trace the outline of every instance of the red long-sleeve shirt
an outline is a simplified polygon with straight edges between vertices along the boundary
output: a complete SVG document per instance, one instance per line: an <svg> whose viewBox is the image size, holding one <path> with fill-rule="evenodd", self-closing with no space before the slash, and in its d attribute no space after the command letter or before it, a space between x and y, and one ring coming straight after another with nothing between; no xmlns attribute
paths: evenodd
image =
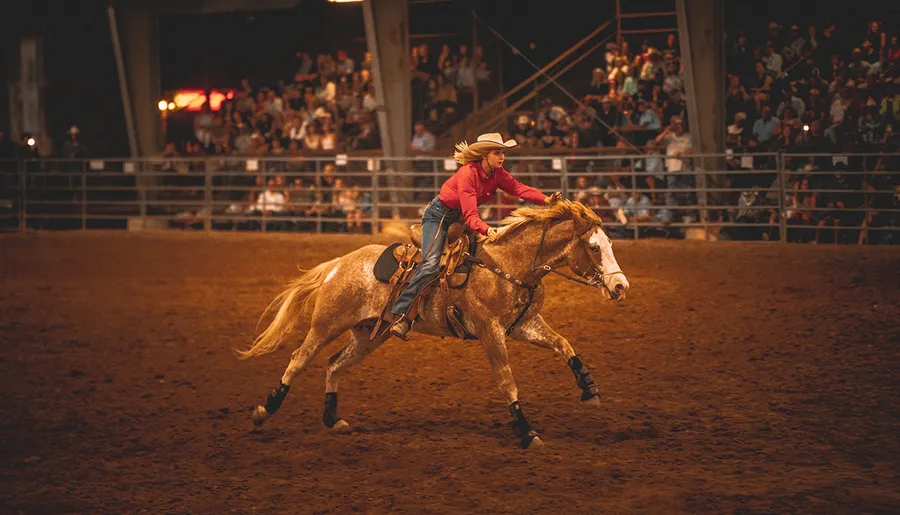
<svg viewBox="0 0 900 515"><path fill-rule="evenodd" d="M489 227L480 217L478 210L478 206L492 199L498 188L523 200L541 205L546 197L540 190L523 184L515 179L503 168L494 169L493 176L487 177L480 163L474 162L463 166L442 185L439 195L440 199L450 209L461 209L463 218L468 229L486 235Z"/></svg>

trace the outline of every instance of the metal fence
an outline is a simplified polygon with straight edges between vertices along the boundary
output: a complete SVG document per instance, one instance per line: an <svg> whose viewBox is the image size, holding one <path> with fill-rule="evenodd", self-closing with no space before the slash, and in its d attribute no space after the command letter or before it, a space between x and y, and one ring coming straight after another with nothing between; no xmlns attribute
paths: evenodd
<svg viewBox="0 0 900 515"><path fill-rule="evenodd" d="M427 157L404 159L335 156L326 158L181 158L0 161L0 229L7 231L89 229L162 229L336 232L378 232L387 221L418 222L425 205L459 166L450 159ZM828 154L730 153L722 155L694 155L682 158L655 154L607 156L563 155L532 157L510 156L504 165L516 178L543 191L561 191L566 198L580 200L602 216L612 237L637 239L649 237L894 244L900 242L900 154ZM495 225L520 204L516 199L500 191L492 203L481 206L482 218Z"/></svg>

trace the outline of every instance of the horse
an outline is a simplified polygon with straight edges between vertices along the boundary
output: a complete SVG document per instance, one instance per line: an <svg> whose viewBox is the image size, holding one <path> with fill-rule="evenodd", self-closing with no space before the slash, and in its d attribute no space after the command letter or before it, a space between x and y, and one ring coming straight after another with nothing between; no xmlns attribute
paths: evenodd
<svg viewBox="0 0 900 515"><path fill-rule="evenodd" d="M544 298L543 276L553 273L600 290L607 300L623 300L630 286L617 262L599 216L578 201L562 200L549 207L520 207L503 220L493 243L479 234L474 252L465 256L473 263L467 283L460 289L434 289L426 299L411 332L444 337L451 335L446 316L448 305L459 308L465 332L479 340L491 365L495 382L507 399L514 433L523 448L544 446L540 436L531 426L523 413L505 345L508 337L552 350L565 358L582 392L581 399L587 406L600 407L600 396L592 375L566 339L555 331L540 314ZM368 245L307 270L270 303L262 317L279 306L270 324L258 335L249 349L237 351L242 360L275 351L289 335L302 315L310 314L310 327L302 343L295 350L277 388L252 413L253 424L260 426L280 408L295 377L303 371L327 344L349 330L351 341L329 357L325 381L324 425L337 432L349 432L350 426L338 413L338 381L345 373L393 335L387 330L371 335L370 331L384 311L390 287L374 278L373 268L386 246ZM567 265L576 277L559 271Z"/></svg>

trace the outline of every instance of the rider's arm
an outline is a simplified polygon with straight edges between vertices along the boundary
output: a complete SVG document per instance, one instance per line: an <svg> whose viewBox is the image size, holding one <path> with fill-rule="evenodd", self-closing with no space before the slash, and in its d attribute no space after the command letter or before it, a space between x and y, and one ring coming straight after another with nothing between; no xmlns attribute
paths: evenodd
<svg viewBox="0 0 900 515"><path fill-rule="evenodd" d="M501 168L495 172L498 174L498 187L510 195L514 195L526 201L540 205L544 204L546 196L540 190L526 185L513 178L506 170Z"/></svg>

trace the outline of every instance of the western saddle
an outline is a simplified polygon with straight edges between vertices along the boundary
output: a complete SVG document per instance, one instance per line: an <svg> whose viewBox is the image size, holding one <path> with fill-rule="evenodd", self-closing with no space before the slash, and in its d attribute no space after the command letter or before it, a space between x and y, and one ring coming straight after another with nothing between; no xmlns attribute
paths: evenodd
<svg viewBox="0 0 900 515"><path fill-rule="evenodd" d="M466 231L464 222L458 221L448 227L446 240L441 255L437 279L424 288L410 308L407 318L414 321L422 309L425 301L431 291L436 285L445 291L462 288L466 284L470 270L470 264L465 258L466 253L473 252L476 241L475 235ZM421 261L424 243L426 251L431 242L422 242L422 228L420 224L410 225L409 232L411 243L396 246L393 250L393 254L399 265L389 282L390 290L387 303L371 334L373 340L383 324L392 324L397 317L391 313L391 309L401 291L407 286ZM453 305L447 307L447 321L450 332L459 338L472 339L461 323L461 311Z"/></svg>

